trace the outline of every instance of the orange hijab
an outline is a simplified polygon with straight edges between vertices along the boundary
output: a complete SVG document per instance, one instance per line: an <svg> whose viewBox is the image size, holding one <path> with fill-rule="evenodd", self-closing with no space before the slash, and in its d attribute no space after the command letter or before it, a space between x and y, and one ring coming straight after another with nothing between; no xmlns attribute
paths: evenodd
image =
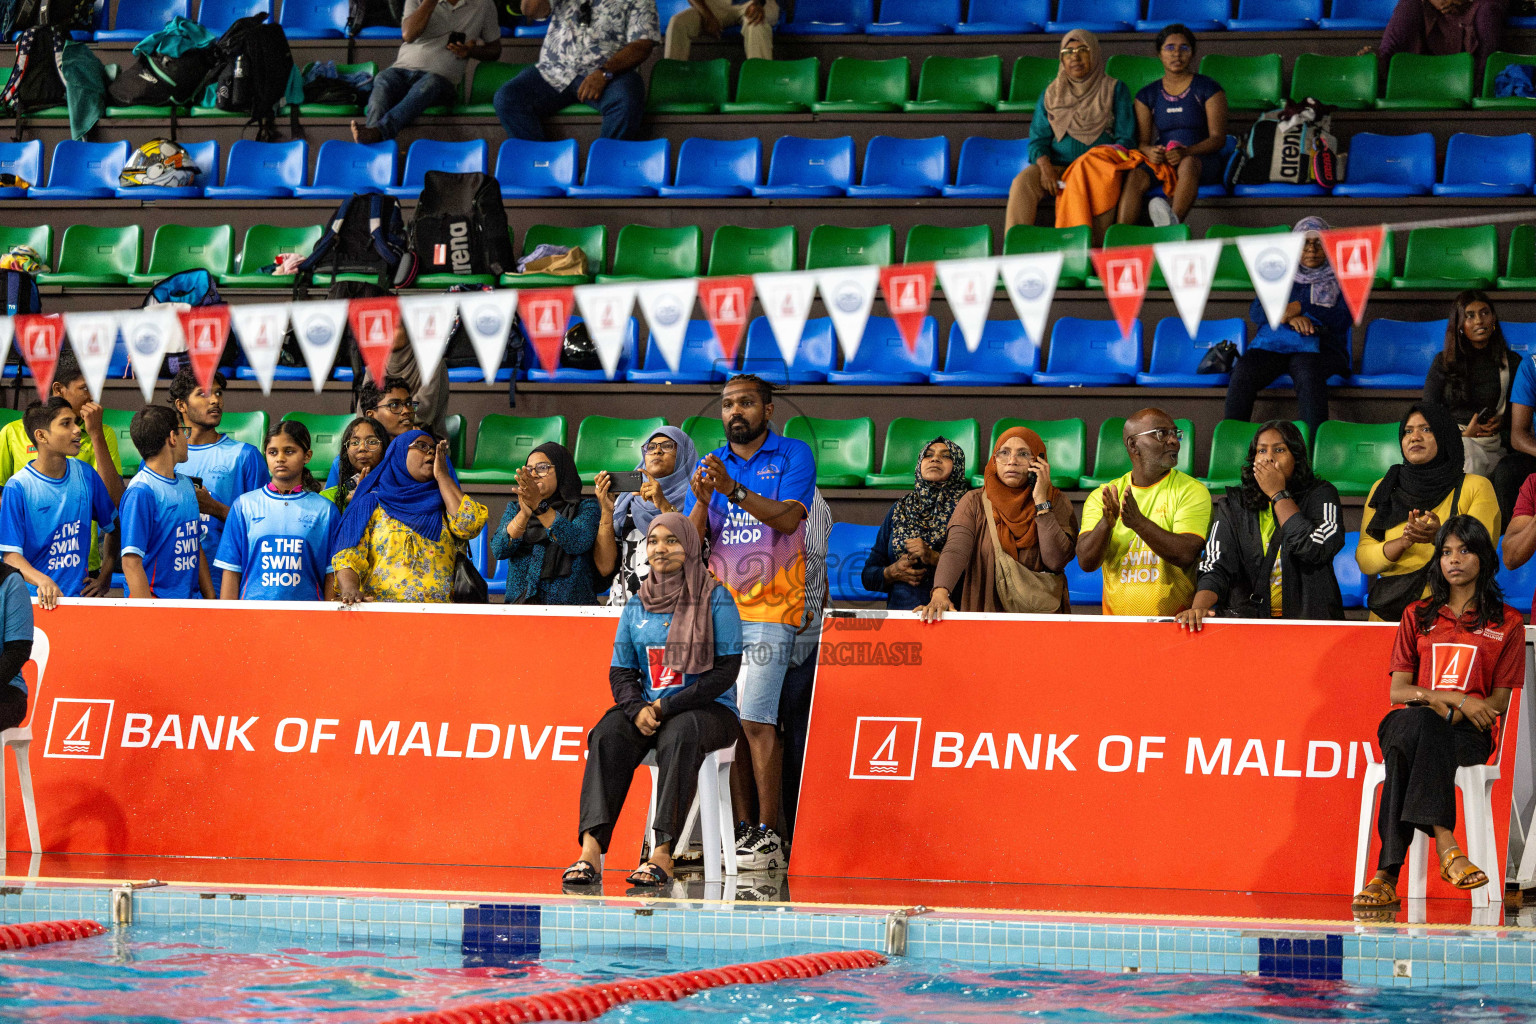
<svg viewBox="0 0 1536 1024"><path fill-rule="evenodd" d="M1021 552L1036 547L1037 541L1035 501L1031 487L1011 488L1002 482L997 473L995 455L987 460L984 472L984 493L991 505L1000 545L1012 557L1018 561ZM1037 433L1025 427L1014 427L1004 432L994 446L994 452L1012 439L1023 439L1034 455L1045 454L1045 444ZM1060 497L1053 485L1050 500L1054 504Z"/></svg>

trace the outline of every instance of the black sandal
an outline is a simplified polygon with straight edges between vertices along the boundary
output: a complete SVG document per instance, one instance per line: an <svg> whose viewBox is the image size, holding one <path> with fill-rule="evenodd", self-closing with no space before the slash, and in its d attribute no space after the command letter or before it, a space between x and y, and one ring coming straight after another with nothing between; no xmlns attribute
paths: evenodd
<svg viewBox="0 0 1536 1024"><path fill-rule="evenodd" d="M574 885L590 885L600 881L600 873L595 866L585 860L579 860L564 871L562 878L563 883Z"/></svg>
<svg viewBox="0 0 1536 1024"><path fill-rule="evenodd" d="M652 862L646 861L627 877L627 882L631 885L639 887L661 887L666 885L671 879L668 873Z"/></svg>

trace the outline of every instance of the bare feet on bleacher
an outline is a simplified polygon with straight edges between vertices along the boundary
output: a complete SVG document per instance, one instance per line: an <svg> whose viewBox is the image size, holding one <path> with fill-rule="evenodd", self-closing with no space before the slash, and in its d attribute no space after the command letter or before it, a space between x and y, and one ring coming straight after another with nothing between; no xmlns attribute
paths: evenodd
<svg viewBox="0 0 1536 1024"><path fill-rule="evenodd" d="M361 124L354 119L351 123L351 130L354 141L365 144L373 144L382 140L382 133L376 128Z"/></svg>

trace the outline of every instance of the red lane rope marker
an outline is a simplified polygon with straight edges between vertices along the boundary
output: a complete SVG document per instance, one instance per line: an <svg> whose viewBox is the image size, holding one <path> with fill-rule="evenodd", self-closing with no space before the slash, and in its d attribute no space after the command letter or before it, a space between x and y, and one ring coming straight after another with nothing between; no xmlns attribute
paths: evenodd
<svg viewBox="0 0 1536 1024"><path fill-rule="evenodd" d="M0 951L20 949L56 942L84 938L103 934L108 930L95 920L76 920L29 922L10 925L0 925Z"/></svg>
<svg viewBox="0 0 1536 1024"><path fill-rule="evenodd" d="M624 1003L635 1001L675 1001L707 989L734 984L754 984L792 978L811 978L836 970L872 968L886 963L886 957L872 950L825 952L638 979L602 983L391 1019L383 1024L529 1024L540 1021L589 1021ZM91 925L95 922L63 922Z"/></svg>

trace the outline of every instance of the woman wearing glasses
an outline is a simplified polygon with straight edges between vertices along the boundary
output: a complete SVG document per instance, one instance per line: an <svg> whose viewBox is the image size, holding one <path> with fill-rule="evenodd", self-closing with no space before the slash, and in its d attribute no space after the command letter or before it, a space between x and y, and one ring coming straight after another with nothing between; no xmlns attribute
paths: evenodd
<svg viewBox="0 0 1536 1024"><path fill-rule="evenodd" d="M1147 85L1134 95L1139 150L1153 166L1166 164L1174 170L1177 182L1170 199L1159 193L1147 204L1153 224L1160 227L1180 223L1196 201L1205 158L1213 158L1224 146L1227 135L1227 99L1220 83L1194 71L1197 46L1194 34L1180 23L1165 27L1156 38L1155 48L1164 68L1164 77ZM1131 172L1122 193L1119 218L1121 223L1133 223L1139 218L1141 197L1152 183L1150 175L1142 168Z"/></svg>
<svg viewBox="0 0 1536 1024"><path fill-rule="evenodd" d="M607 602L609 606L622 606L637 592L650 570L644 542L651 522L658 515L683 509L691 475L699 460L693 441L681 429L665 425L651 435L642 448L642 459L635 469L644 474L638 491L615 492L613 478L605 471L596 475L596 495L601 508L601 523L611 523L611 529L598 528L593 554L598 579L608 580L618 573Z"/></svg>
<svg viewBox="0 0 1536 1024"><path fill-rule="evenodd" d="M423 430L410 430L391 441L378 467L367 473L352 495L340 524L332 564L335 589L343 605L364 601L450 603L452 595L455 562L461 546L484 528L489 510L463 492L451 465L448 444Z"/></svg>
<svg viewBox="0 0 1536 1024"><path fill-rule="evenodd" d="M506 604L592 605L596 603L595 571L593 551L602 515L598 500L582 497L580 478L572 456L563 445L551 441L534 448L516 475L516 500L509 503L489 547L493 558L508 561Z"/></svg>
<svg viewBox="0 0 1536 1024"><path fill-rule="evenodd" d="M342 435L339 454L333 465L333 473L337 478L337 484L321 492L322 496L334 502L340 512L344 512L352 495L363 478L381 463L389 439L384 427L372 416L359 416L349 423Z"/></svg>
<svg viewBox="0 0 1536 1024"><path fill-rule="evenodd" d="M1257 327L1257 333L1233 368L1225 402L1224 418L1249 421L1257 394L1283 374L1291 374L1297 395L1300 416L1315 437L1318 426L1328 418L1328 381L1331 376L1351 373L1349 335L1352 319L1318 233L1330 228L1320 217L1306 217L1297 223L1293 231L1307 233L1288 303L1277 328L1270 328L1261 301L1254 299L1248 317ZM1259 260L1263 265L1267 254L1261 254Z"/></svg>

